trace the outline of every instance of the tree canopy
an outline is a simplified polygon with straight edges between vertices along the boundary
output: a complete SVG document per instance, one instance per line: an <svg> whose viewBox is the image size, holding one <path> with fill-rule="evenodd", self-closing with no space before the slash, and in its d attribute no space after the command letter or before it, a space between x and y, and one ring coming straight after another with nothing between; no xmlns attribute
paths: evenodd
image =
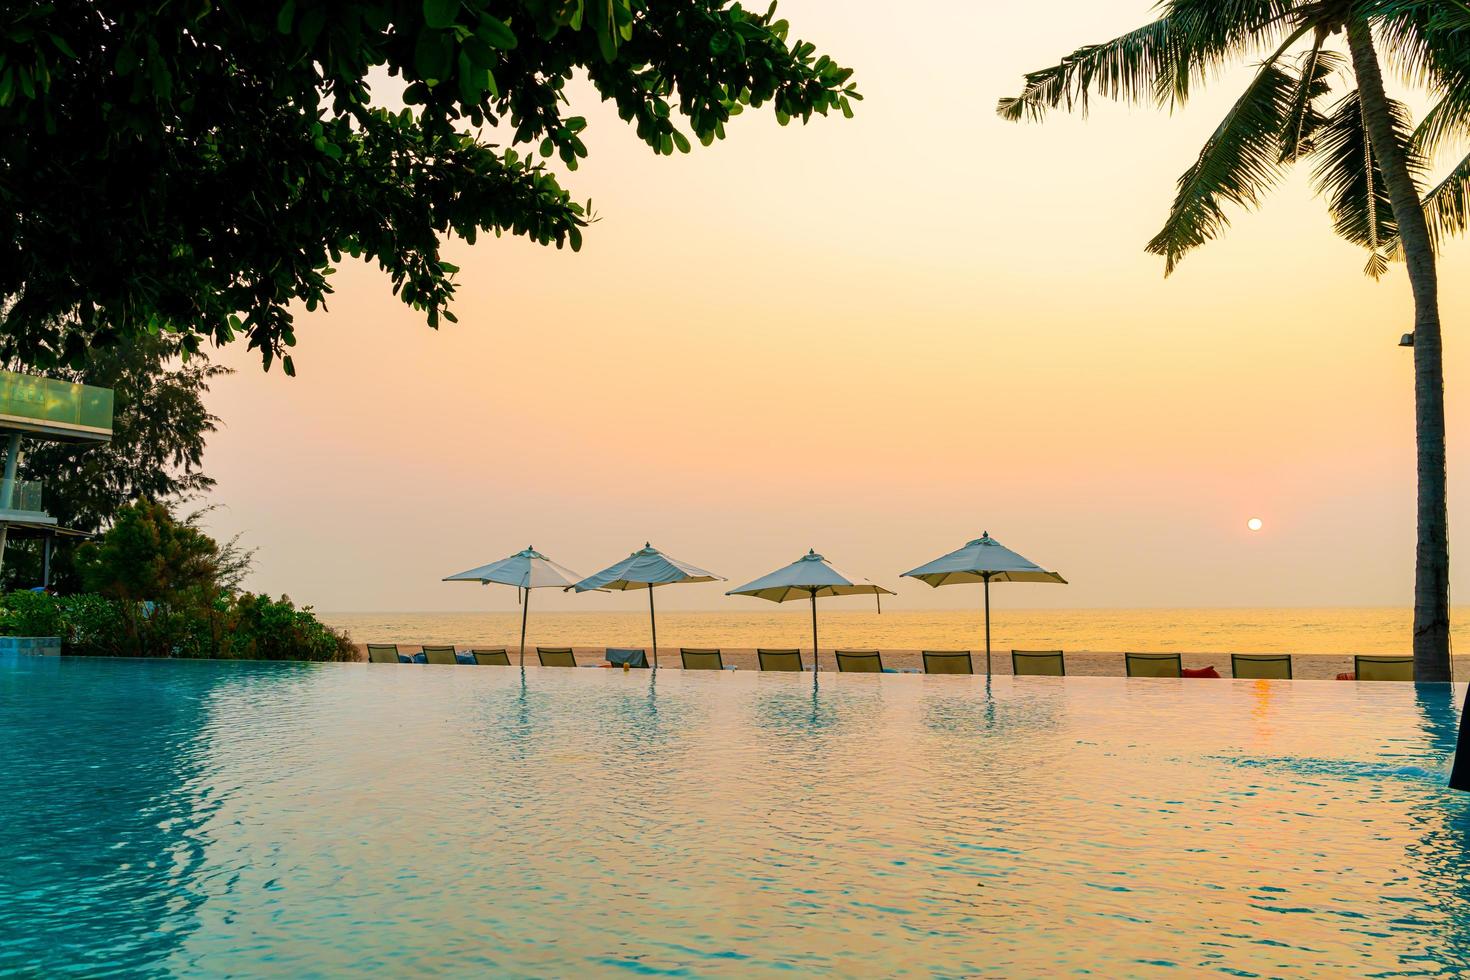
<svg viewBox="0 0 1470 980"><path fill-rule="evenodd" d="M240 338L292 374L293 301L315 310L330 292L329 277L344 254L374 261L388 274L394 292L434 327L449 319L455 268L440 256L447 235L511 234L578 249L591 206L575 201L546 162L554 157L569 171L587 154L585 118L570 114L566 83L583 76L656 153L669 154L724 137L729 119L747 106L769 106L781 121L852 109L851 72L790 35L785 20L720 0L47 0L0 13L0 316L6 321L0 353L37 367L82 362L89 347L173 331L186 352Z"/></svg>

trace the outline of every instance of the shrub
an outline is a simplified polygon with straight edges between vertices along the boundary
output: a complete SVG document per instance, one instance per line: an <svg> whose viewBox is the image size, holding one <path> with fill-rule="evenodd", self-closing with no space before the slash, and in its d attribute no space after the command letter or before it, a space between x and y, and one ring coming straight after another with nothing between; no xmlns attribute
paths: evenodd
<svg viewBox="0 0 1470 980"><path fill-rule="evenodd" d="M228 638L228 656L252 659L335 661L356 659L356 648L346 634L335 631L319 621L310 606L297 609L287 595L273 601L268 595L247 593L233 597Z"/></svg>
<svg viewBox="0 0 1470 980"><path fill-rule="evenodd" d="M59 636L67 653L89 655L127 655L132 652L125 639L122 615L117 603L102 596L87 594L60 597L40 592L22 591L0 595L0 635L19 636Z"/></svg>
<svg viewBox="0 0 1470 980"><path fill-rule="evenodd" d="M68 655L329 661L355 660L355 649L349 638L320 622L310 607L297 608L287 596L275 601L266 595L220 593L212 607L197 605L178 608L88 594L61 597L29 591L0 595L0 636L59 636Z"/></svg>
<svg viewBox="0 0 1470 980"><path fill-rule="evenodd" d="M13 636L61 636L63 632L63 618L61 605L57 598L43 592L20 591L6 594L0 602L0 635Z"/></svg>

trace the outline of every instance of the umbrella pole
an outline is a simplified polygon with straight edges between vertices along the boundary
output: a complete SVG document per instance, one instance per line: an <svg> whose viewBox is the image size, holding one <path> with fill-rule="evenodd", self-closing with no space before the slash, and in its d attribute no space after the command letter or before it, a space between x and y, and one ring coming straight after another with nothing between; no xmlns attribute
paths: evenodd
<svg viewBox="0 0 1470 980"><path fill-rule="evenodd" d="M816 599L815 590L813 590L810 595L812 618L813 642L813 663L814 685L817 672L819 668L819 655L817 621Z"/></svg>
<svg viewBox="0 0 1470 980"><path fill-rule="evenodd" d="M649 583L648 588L652 640L653 664L655 670L658 666L657 638L656 627L656 621L654 603L653 584Z"/></svg>
<svg viewBox="0 0 1470 980"><path fill-rule="evenodd" d="M986 658L987 677L991 676L991 637L990 614L990 594L989 590L990 580L990 574L983 575L984 593L985 623Z"/></svg>
<svg viewBox="0 0 1470 980"><path fill-rule="evenodd" d="M524 668L524 653L530 590L527 587L524 591L524 595L522 603L523 612L519 654L520 666Z"/></svg>

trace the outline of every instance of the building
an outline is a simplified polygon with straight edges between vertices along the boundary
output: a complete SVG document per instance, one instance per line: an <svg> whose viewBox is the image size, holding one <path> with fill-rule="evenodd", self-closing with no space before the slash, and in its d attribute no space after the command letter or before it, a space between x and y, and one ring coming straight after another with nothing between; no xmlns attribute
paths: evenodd
<svg viewBox="0 0 1470 980"><path fill-rule="evenodd" d="M3 474L0 478L0 568L3 564L5 543L12 534L44 538L48 583L50 543L55 536L78 533L57 526L57 520L45 511L43 480L19 480L19 469L28 439L104 444L111 440L113 419L113 390L8 371L0 371L0 447L4 452Z"/></svg>

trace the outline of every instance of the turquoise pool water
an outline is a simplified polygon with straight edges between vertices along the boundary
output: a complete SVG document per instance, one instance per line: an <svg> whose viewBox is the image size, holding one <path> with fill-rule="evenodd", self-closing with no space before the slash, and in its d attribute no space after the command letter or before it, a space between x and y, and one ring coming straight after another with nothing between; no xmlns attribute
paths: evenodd
<svg viewBox="0 0 1470 980"><path fill-rule="evenodd" d="M0 813L0 973L45 976L603 975L764 976L822 973L934 976L1459 975L1470 968L1470 805L1441 788L1458 716L1451 688L1410 685L1010 678L824 675L814 696L810 676L527 669L99 661L36 659L0 662Z"/></svg>

